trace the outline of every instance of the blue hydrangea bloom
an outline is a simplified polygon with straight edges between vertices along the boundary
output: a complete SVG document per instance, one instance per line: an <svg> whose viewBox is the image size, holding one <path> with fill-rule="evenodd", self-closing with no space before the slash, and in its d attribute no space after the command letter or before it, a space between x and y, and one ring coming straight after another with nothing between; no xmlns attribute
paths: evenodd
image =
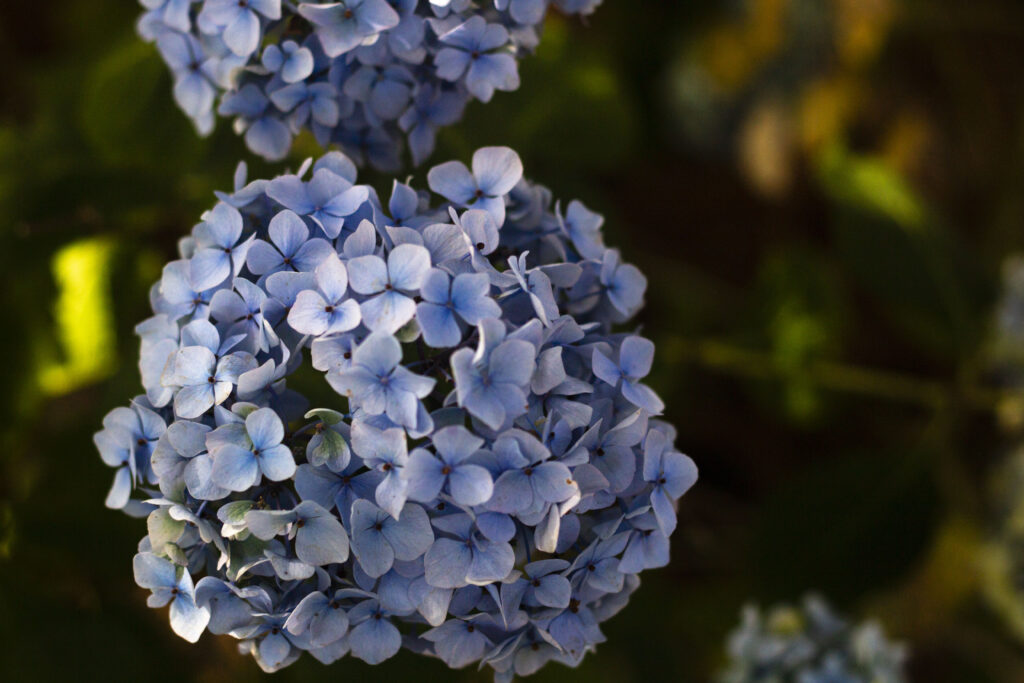
<svg viewBox="0 0 1024 683"><path fill-rule="evenodd" d="M145 11L138 23L139 35L157 45L174 78L174 98L202 136L211 133L217 117L230 118L252 152L274 161L287 156L294 136L308 129L323 146L338 145L360 164L369 163L386 170L397 170L407 141L413 162L420 165L433 152L437 130L459 120L468 101L490 101L496 91L515 91L519 86L518 62L536 48L547 11L553 7L565 14L591 15L602 0L346 0L342 2L283 2L279 0L139 0Z"/></svg>
<svg viewBox="0 0 1024 683"><path fill-rule="evenodd" d="M602 242L599 217L575 201L564 216L546 189L522 179L521 161L510 148L485 148L474 153L471 166L447 162L426 174L435 195L395 182L386 207L374 188L359 184L354 163L338 151L272 180L248 182L242 166L230 191L204 217L149 293L155 315L138 325L143 394L109 414L94 439L104 462L116 471L107 504L148 520L135 562L137 583L153 592L153 606L170 604L172 629L192 641L204 631L230 635L268 672L287 666L304 654L329 664L349 654L370 663L384 662L403 647L439 658L450 666L489 665L499 682L530 674L552 660L574 667L604 639L600 624L625 606L642 570L667 565L678 500L698 478L694 462L674 448L675 430L658 418L663 404L646 382L655 348L632 329L615 326L640 310L647 281ZM316 407L287 384L308 361L337 397ZM267 5L253 3L250 11L209 15L245 25ZM291 46L268 60L280 72L299 51ZM434 3L441 17L463 5ZM527 12L536 5L512 2L505 9Z"/></svg>
<svg viewBox="0 0 1024 683"><path fill-rule="evenodd" d="M764 614L755 606L744 607L741 624L729 637L727 645L730 662L718 677L719 683L748 683L752 681L796 681L804 683L902 683L907 680L904 673L905 647L888 641L878 623L869 621L855 627L834 613L821 598L812 595L805 597L800 607L777 605Z"/></svg>

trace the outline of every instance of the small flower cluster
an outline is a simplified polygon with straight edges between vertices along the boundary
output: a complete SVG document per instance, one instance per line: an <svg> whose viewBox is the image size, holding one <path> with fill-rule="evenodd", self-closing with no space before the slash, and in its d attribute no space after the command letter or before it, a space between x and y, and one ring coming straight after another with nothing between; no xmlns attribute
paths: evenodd
<svg viewBox="0 0 1024 683"><path fill-rule="evenodd" d="M988 352L991 363L1000 383L1010 389L1014 389L1024 386L1024 328L1024 256L1018 254L1006 258L1002 265L1002 290L995 314L995 323Z"/></svg>
<svg viewBox="0 0 1024 683"><path fill-rule="evenodd" d="M190 642L204 631L233 635L266 671L284 668L306 651L327 664L349 653L375 665L405 648L438 657L454 668L487 663L501 682L533 672L551 660L574 666L604 638L598 625L625 606L642 570L667 565L677 499L697 481L696 465L673 448L674 428L656 419L664 405L643 381L651 369L654 345L636 334L612 332L641 308L647 280L601 240L602 218L574 200L564 211L547 189L523 180L520 158L508 148L483 148L474 154L471 168L454 161L432 168L427 177L432 194L395 181L386 207L372 187L357 184L354 162L335 151L289 175L247 183L242 164L234 186L180 244L181 258L168 264L150 296L155 315L139 325L143 396L109 414L95 440L105 463L118 469L106 505L147 518L148 531L135 558L136 582L152 591L151 606L170 605L171 627ZM312 367L323 372L337 402L310 410L304 397L285 385L288 376L306 364L307 348Z"/></svg>
<svg viewBox="0 0 1024 683"><path fill-rule="evenodd" d="M989 606L1007 625L1017 638L1024 639L1024 594L1021 579L1024 574L1024 446L1018 444L1006 454L1002 463L994 469L989 485L989 498L992 504L992 515L988 538L979 551L979 562L982 592Z"/></svg>
<svg viewBox="0 0 1024 683"><path fill-rule="evenodd" d="M728 639L729 666L717 679L722 683L751 683L758 681L770 683L901 683L905 680L903 666L906 656L903 646L889 642L878 624L869 621L855 628L833 613L823 600L814 596L804 597L802 608L776 606L764 616L754 605L743 609L741 624Z"/></svg>
<svg viewBox="0 0 1024 683"><path fill-rule="evenodd" d="M998 403L997 413L1006 444L998 455L1001 461L994 469L989 484L989 499L991 503L989 537L980 550L980 563L983 594L990 607L1001 617L1018 638L1024 638L1024 596L1021 579L1024 574L1024 444L1020 441L1024 428L1024 319L1024 256L1017 254L1005 258L1002 268L1002 286L987 350L988 369L996 385L1004 392Z"/></svg>
<svg viewBox="0 0 1024 683"><path fill-rule="evenodd" d="M139 0L146 10L138 24L141 37L155 42L174 76L174 99L204 136L212 130L216 115L234 118L235 129L253 152L271 160L281 160L290 150L293 136L309 128L322 146L335 143L361 164L366 161L383 170L398 169L404 137L416 165L432 154L437 129L458 122L469 99L488 102L496 90L511 91L520 87L517 60L532 51L539 42L539 32L550 4L569 14L592 14L602 0L345 0L337 2L291 2L279 0Z"/></svg>

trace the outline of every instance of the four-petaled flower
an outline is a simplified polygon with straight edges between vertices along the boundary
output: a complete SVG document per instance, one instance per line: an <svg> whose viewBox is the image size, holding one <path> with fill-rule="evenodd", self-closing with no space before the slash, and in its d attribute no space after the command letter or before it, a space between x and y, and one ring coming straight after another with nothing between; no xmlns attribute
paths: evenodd
<svg viewBox="0 0 1024 683"><path fill-rule="evenodd" d="M481 344L476 354L470 349L459 349L451 356L451 364L455 379L458 404L493 429L498 429L508 421L525 412L528 408L524 389L530 381L536 364L536 349L529 342L519 339L506 339L484 356L484 336L481 334Z"/></svg>
<svg viewBox="0 0 1024 683"><path fill-rule="evenodd" d="M490 24L482 17L477 15L439 37L440 42L447 46L438 52L435 59L438 77L450 81L457 81L465 75L466 86L473 95L483 102L490 102L495 90L511 91L517 89L520 83L516 60L512 53L500 50L509 43L509 31L501 24Z"/></svg>
<svg viewBox="0 0 1024 683"><path fill-rule="evenodd" d="M341 2L322 4L301 3L298 7L299 14L316 26L316 33L327 56L333 58L353 50L369 38L398 24L400 19L398 13L384 0L345 0Z"/></svg>
<svg viewBox="0 0 1024 683"><path fill-rule="evenodd" d="M334 251L317 267L315 272L317 291L307 289L299 293L288 315L288 323L298 332L305 335L320 336L349 331L356 327L360 321L360 308L357 302L346 295L348 282L347 270Z"/></svg>
<svg viewBox="0 0 1024 683"><path fill-rule="evenodd" d="M470 206L488 211L499 228L505 223L505 197L522 178L523 168L519 156L511 149L499 147L487 147L475 151L472 161L472 173L462 162L452 161L436 166L429 171L427 176L430 189L448 199L458 206Z"/></svg>
<svg viewBox="0 0 1024 683"><path fill-rule="evenodd" d="M470 507L484 503L492 496L493 484L490 473L483 467L468 461L484 445L484 441L460 426L450 426L439 430L431 437L437 454L433 455L425 449L419 448L414 450L405 469L405 475L408 479L408 497L418 502L429 503L435 500L445 488L458 505Z"/></svg>
<svg viewBox="0 0 1024 683"><path fill-rule="evenodd" d="M412 319L416 311L416 305L413 298L430 269L430 253L425 247L413 244L402 244L392 249L385 260L375 255L360 256L349 261L348 268L352 289L361 295L372 295L361 304L363 321L370 330L392 334Z"/></svg>
<svg viewBox="0 0 1024 683"><path fill-rule="evenodd" d="M136 583L140 586L153 591L146 603L151 607L161 607L170 603L170 624L175 633L190 642L196 643L211 618L209 608L196 605L193 581L187 569L175 566L171 561L150 553L141 553L135 556L133 564Z"/></svg>
<svg viewBox="0 0 1024 683"><path fill-rule="evenodd" d="M651 341L640 337L629 337L623 341L618 354L618 362L614 362L597 347L593 353L593 365L595 375L608 384L620 388L624 398L651 415L659 415L664 409L664 404L652 389L639 381L649 374L653 363L654 345Z"/></svg>
<svg viewBox="0 0 1024 683"><path fill-rule="evenodd" d="M208 290L239 274L246 260L247 253L256 237L252 236L240 243L243 227L242 215L232 206L221 203L206 215L203 223L196 228L196 243L200 248L190 261L190 273L191 285L195 291Z"/></svg>
<svg viewBox="0 0 1024 683"><path fill-rule="evenodd" d="M260 15L271 20L281 19L281 0L206 0L198 19L201 24L207 22L212 26L222 29L221 35L224 42L233 53L239 56L249 56L258 48L261 36Z"/></svg>
<svg viewBox="0 0 1024 683"><path fill-rule="evenodd" d="M489 296L490 282L485 273L461 273L453 279L444 271L435 268L428 273L421 287L422 302L418 304L416 314L425 342L430 346L439 348L456 346L461 340L463 334L458 323L459 319L475 327L483 318L497 318L502 311L495 300Z"/></svg>
<svg viewBox="0 0 1024 683"><path fill-rule="evenodd" d="M434 379L415 374L401 364L402 352L401 345L392 335L381 332L375 332L366 338L353 353L351 365L336 372L329 372L327 377L329 382L336 391L348 397L369 415L385 415L397 425L408 427L416 426L421 408L419 400L429 395L436 383Z"/></svg>
<svg viewBox="0 0 1024 683"><path fill-rule="evenodd" d="M271 408L259 408L248 415L242 423L228 423L211 432L207 438L207 445L213 457L212 478L219 485L231 491L244 491L256 485L263 476L272 481L285 481L295 474L296 466L290 449L282 443L284 436L284 428L279 416Z"/></svg>

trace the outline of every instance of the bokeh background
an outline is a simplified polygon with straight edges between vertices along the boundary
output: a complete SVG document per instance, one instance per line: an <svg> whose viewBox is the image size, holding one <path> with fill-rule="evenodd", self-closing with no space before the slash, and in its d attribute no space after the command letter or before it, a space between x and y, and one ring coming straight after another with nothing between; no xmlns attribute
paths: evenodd
<svg viewBox="0 0 1024 683"><path fill-rule="evenodd" d="M444 131L432 162L467 157L481 144L507 144L521 152L529 176L606 214L608 238L651 279L642 330L659 345L652 384L665 400L682 448L701 466L700 484L683 498L670 568L645 573L630 606L604 628L609 640L576 671L549 665L535 681L707 681L724 660L723 641L747 601L769 604L817 589L854 617L874 616L910 648L913 681L1024 681L1024 639L1000 618L998 599L1013 602L1019 576L992 591L982 564L993 527L992 481L1024 424L1011 373L990 360L1003 259L1024 246L1024 7L1013 0L608 0L586 24L553 16L537 56L522 63L523 89L470 107L465 122ZM131 558L145 525L102 507L111 476L90 443L104 413L138 392L136 323L148 314L147 291L183 236L248 154L223 121L210 139L199 140L172 101L170 79L154 48L134 38L135 3L124 0L0 2L0 505L0 680L250 681L265 677L228 639L208 636L192 647L171 634L165 611L147 609L131 577ZM404 653L376 669L347 658L327 670L309 658L275 676L276 681L328 679L486 681L487 673L461 672ZM306 139L289 163L318 152ZM276 170L250 159L250 178Z"/></svg>

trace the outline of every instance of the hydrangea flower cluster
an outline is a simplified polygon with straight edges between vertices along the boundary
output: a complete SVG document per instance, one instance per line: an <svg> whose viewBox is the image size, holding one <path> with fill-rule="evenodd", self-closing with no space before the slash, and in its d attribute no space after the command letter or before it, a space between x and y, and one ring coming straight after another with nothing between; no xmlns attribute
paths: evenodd
<svg viewBox="0 0 1024 683"><path fill-rule="evenodd" d="M273 161L285 157L295 135L309 128L321 145L336 143L360 164L366 161L384 170L397 170L405 138L417 165L432 153L438 128L457 122L470 99L488 102L496 90L511 91L519 88L518 59L530 53L539 42L541 25L551 4L566 13L589 15L602 0L344 0L336 2L291 2L279 0L139 0L146 10L138 24L140 36L155 43L174 76L174 99L204 136L212 130L216 115L233 118L235 128L253 152Z"/></svg>
<svg viewBox="0 0 1024 683"><path fill-rule="evenodd" d="M147 518L148 531L134 560L136 582L152 591L151 606L170 605L171 628L190 642L203 633L230 634L268 672L289 665L305 650L326 664L349 654L376 665L405 648L438 657L455 669L477 662L492 667L499 682L534 672L551 660L574 666L604 638L599 625L626 605L642 570L667 565L677 500L698 478L694 462L674 449L675 429L658 419L664 404L646 384L655 346L635 333L612 331L641 308L647 280L602 241L602 218L575 200L563 209L545 188L523 180L520 158L507 147L477 150L469 167L453 161L429 170L429 193L395 181L386 206L370 186L357 184L355 164L338 151L270 181L248 182L241 164L233 190L205 215L150 292L154 315L139 325L143 395L110 413L95 441L105 462L118 470L106 505ZM313 408L286 381L307 361L325 375L328 404Z"/></svg>
<svg viewBox="0 0 1024 683"><path fill-rule="evenodd" d="M903 671L906 655L904 646L889 642L877 622L867 622L855 627L836 615L820 597L806 596L800 608L783 605L774 607L766 615L752 605L743 609L741 625L729 636L728 643L729 665L717 679L722 683L900 683L906 680Z"/></svg>

